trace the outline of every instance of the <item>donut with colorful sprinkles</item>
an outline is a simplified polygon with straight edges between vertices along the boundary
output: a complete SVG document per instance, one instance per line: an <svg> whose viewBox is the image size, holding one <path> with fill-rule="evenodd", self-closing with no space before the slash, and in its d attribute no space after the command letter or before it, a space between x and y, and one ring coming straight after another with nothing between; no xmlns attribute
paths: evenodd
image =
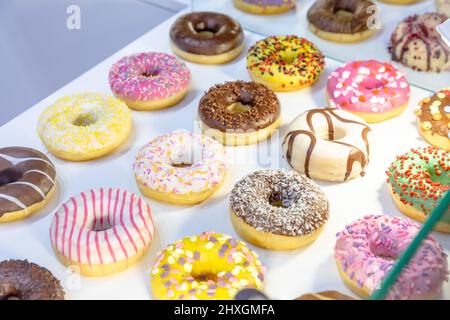
<svg viewBox="0 0 450 320"><path fill-rule="evenodd" d="M109 82L111 89L116 96L127 104L131 108L137 110L155 110L165 108L176 104L184 98L188 91L191 78L191 74L186 64L178 60L175 56L164 53L152 52L142 52L121 58L120 60L111 67L109 74Z"/></svg>
<svg viewBox="0 0 450 320"><path fill-rule="evenodd" d="M323 71L325 66L325 60L323 55L319 49L311 42L304 38L299 37L295 35L287 35L285 36L270 36L255 43L249 50L247 57L247 68L253 81L264 84L271 89L275 91L293 91L302 89L311 85L317 80Z"/></svg>
<svg viewBox="0 0 450 320"><path fill-rule="evenodd" d="M151 290L155 299L188 300L225 300L233 299L237 292L246 288L262 289L264 277L264 268L258 258L257 254L250 249L243 242L237 241L227 235L211 232L205 232L196 236L186 237L167 246L157 257L151 272Z"/></svg>
<svg viewBox="0 0 450 320"><path fill-rule="evenodd" d="M339 108L353 113L370 123L380 122L397 116L404 111L408 104L410 93L410 87L405 77L404 73L391 64L374 60L369 60L365 61L353 61L335 70L329 77L327 84L327 94L329 101L329 105L333 108Z"/></svg>
<svg viewBox="0 0 450 320"><path fill-rule="evenodd" d="M442 149L433 146L429 146L416 149L412 149L408 152L400 156L391 164L386 173L388 177L387 181L390 191L395 203L401 212L414 219L423 222L443 197L445 193L450 189L450 154ZM446 232L450 232L450 207L435 228L437 231Z"/></svg>
<svg viewBox="0 0 450 320"><path fill-rule="evenodd" d="M196 204L205 200L218 190L226 177L227 167L225 160L225 151L223 145L209 137L192 133L184 130L177 130L172 133L157 137L141 148L136 157L134 164L134 170L136 181L142 193L148 197L160 201L177 204Z"/></svg>
<svg viewBox="0 0 450 320"><path fill-rule="evenodd" d="M346 285L355 293L364 298L368 297L379 288L383 280L391 270L398 259L410 244L420 230L420 226L405 219L383 215L368 215L347 225L344 230L338 233L334 251L334 256L338 270ZM448 268L447 257L442 246L432 237L425 238L412 260L403 270L397 281L391 288L386 298L390 300L404 300L431 299L435 298L441 293L444 282L448 281Z"/></svg>

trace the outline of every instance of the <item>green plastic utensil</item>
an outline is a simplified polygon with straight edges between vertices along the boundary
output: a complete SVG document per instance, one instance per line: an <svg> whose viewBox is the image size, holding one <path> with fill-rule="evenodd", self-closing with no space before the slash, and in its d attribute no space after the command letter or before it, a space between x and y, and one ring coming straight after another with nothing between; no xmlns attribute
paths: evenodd
<svg viewBox="0 0 450 320"><path fill-rule="evenodd" d="M401 256L390 272L388 274L383 281L379 289L372 294L369 298L369 300L381 300L385 298L391 288L395 283L403 268L408 265L408 264L420 246L422 242L430 233L446 212L450 206L450 191L448 191L438 205L432 212L421 229L408 247Z"/></svg>

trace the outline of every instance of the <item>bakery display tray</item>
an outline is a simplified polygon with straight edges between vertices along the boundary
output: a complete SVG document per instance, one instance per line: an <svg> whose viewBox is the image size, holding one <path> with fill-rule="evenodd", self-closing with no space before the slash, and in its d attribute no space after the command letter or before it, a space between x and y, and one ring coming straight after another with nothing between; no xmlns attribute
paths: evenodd
<svg viewBox="0 0 450 320"><path fill-rule="evenodd" d="M153 210L156 229L156 235L148 251L136 265L126 271L110 276L99 278L82 277L72 273L59 263L52 250L49 235L49 229L53 214L60 204L71 196L92 188L107 187L119 187L139 194L133 175L132 164L137 151L152 138L181 128L193 131L198 126L196 122L198 103L205 90L217 83L241 79L249 81L245 63L245 52L236 60L221 66L202 65L187 63L192 73L192 86L186 98L176 106L164 110L152 112L133 112L133 130L126 143L114 152L101 159L79 163L60 160L48 153L35 132L39 114L49 105L62 96L79 92L100 92L111 94L107 79L108 71L112 64L125 55L143 51L158 51L171 53L168 33L175 16L149 32L0 128L0 147L13 146L31 147L45 152L54 163L58 173L56 194L49 205L35 215L25 220L0 225L0 260L11 259L27 259L47 268L60 280L66 292L66 299L152 299L149 282L149 271L155 259L156 253L167 245L185 236L198 234L207 230L213 230L239 238L231 225L228 209L229 194L235 182L248 173L261 168L289 168L280 153L280 137L290 122L299 114L311 108L324 107L326 102L324 89L328 75L341 63L327 58L326 70L317 83L310 88L295 92L278 94L282 108L282 127L271 139L256 145L226 148L230 165L226 181L217 193L200 205L190 206L175 206L147 199ZM319 182L330 201L330 218L323 232L314 243L302 249L290 251L271 251L252 246L267 269L264 292L273 299L293 299L306 292L337 290L347 294L351 294L341 279L334 262L333 253L336 233L343 229L345 225L365 215L383 213L389 215L402 216L392 201L385 183L385 171L394 158L412 148L426 145L417 132L415 113L418 102L430 92L413 86L410 107L400 116L388 121L371 126L373 131L372 156L366 176L343 183L331 183ZM450 251L450 235L433 233L449 254ZM246 47L262 37L246 31ZM450 300L450 284L446 282L442 298Z"/></svg>

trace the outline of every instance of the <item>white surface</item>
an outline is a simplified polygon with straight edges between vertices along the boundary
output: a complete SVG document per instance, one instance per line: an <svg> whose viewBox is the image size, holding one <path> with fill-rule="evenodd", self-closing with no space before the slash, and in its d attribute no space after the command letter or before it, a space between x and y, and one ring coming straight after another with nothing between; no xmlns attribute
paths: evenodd
<svg viewBox="0 0 450 320"><path fill-rule="evenodd" d="M231 163L226 183L212 198L197 206L174 206L148 200L153 209L156 223L157 233L149 251L136 266L119 274L103 278L81 278L80 288L72 289L77 282L57 260L52 251L48 234L53 212L65 199L86 189L104 186L118 187L139 193L132 172L133 159L139 148L152 138L179 128L193 129L198 103L204 91L214 84L229 80L249 80L245 66L245 53L239 59L223 66L207 66L188 63L193 75L192 90L178 106L155 112L133 112L134 130L126 143L117 151L104 158L84 163L65 162L49 155L57 168L59 186L54 199L45 209L29 219L13 223L0 225L0 260L13 258L28 259L48 268L62 281L67 293L67 299L148 299L152 297L149 287L149 270L157 252L170 243L185 236L197 234L206 230L213 230L237 236L230 222L228 212L228 195L234 183L248 172L263 167L288 167L280 158L279 149L279 138L276 134L269 142L274 151L269 164L263 155L269 150L266 143L245 147L227 148ZM375 141L371 147L373 155L365 177L344 183L320 183L329 198L331 209L330 219L324 231L315 243L303 249L287 252L277 252L254 248L267 268L265 291L272 298L292 299L305 292L332 289L350 293L340 279L333 260L333 249L336 233L353 220L367 214L382 213L401 216L392 202L386 189L384 172L395 156L415 147L426 145L416 130L414 111L419 100L428 94L422 90L414 88L410 106L400 117L372 126ZM168 30L174 19L170 19L39 103L19 117L0 128L0 147L19 145L46 151L35 132L38 115L59 97L76 92L95 91L111 94L107 80L108 70L113 63L124 55L142 51L157 51L170 52ZM282 107L283 130L296 115L312 107L325 106L324 88L328 74L339 64L327 59L327 70L312 88L297 92L279 94ZM450 248L450 235L435 234L448 252ZM247 34L247 46L259 38L255 35ZM448 282L445 286L445 298L450 299L450 288Z"/></svg>
<svg viewBox="0 0 450 320"><path fill-rule="evenodd" d="M399 22L410 15L436 11L433 0L428 0L407 6L387 4L377 1L373 1L379 6L382 28L376 35L362 42L347 44L337 43L321 39L309 30L307 24L307 11L315 0L299 0L296 9L279 15L255 15L246 13L235 8L231 0L193 0L193 11L215 11L225 13L239 20L245 28L264 35L289 34L293 33L306 38L313 42L329 57L345 62L356 60L375 59L383 61L390 61L391 57L387 48L391 35L397 26ZM437 73L419 72L398 63L393 63L407 73L409 81L423 88L436 91L448 86L450 79L450 72Z"/></svg>

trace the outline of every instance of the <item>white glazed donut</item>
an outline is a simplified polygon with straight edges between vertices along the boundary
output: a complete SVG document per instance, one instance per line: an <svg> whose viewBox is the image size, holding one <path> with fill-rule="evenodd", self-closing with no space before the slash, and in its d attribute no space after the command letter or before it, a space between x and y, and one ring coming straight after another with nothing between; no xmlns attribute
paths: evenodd
<svg viewBox="0 0 450 320"><path fill-rule="evenodd" d="M97 190L89 190L71 198L60 207L55 214L50 229L50 237L53 249L61 262L67 266L76 266L81 274L91 276L101 276L121 271L129 267L139 259L150 244L154 233L154 225L150 206L140 197L130 192L124 190L111 188L101 188Z"/></svg>
<svg viewBox="0 0 450 320"><path fill-rule="evenodd" d="M333 181L345 181L364 174L364 170L369 161L369 135L371 131L367 124L360 118L346 111L334 109L312 109L298 116L289 126L282 145L283 153L288 162L296 171L304 173L309 177L322 180Z"/></svg>
<svg viewBox="0 0 450 320"><path fill-rule="evenodd" d="M139 151L134 164L134 170L137 184L144 195L157 200L178 204L192 204L201 202L213 194L221 185L226 175L225 150L221 144L209 137L195 134L184 130L177 130L172 133L157 137L151 141Z"/></svg>

